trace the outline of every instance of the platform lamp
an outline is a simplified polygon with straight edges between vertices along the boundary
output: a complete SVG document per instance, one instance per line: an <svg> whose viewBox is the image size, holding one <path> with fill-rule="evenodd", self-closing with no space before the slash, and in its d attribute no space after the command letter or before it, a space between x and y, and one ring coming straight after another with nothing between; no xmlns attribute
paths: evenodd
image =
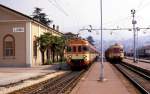
<svg viewBox="0 0 150 94"><path fill-rule="evenodd" d="M101 36L101 56L100 69L100 75L99 79L100 81L104 81L105 80L104 77L104 71L103 58L103 34L102 27L103 29L102 25L103 21L102 23L102 11L103 13L102 8L102 0L100 0L100 18L101 22L100 26Z"/></svg>
<svg viewBox="0 0 150 94"><path fill-rule="evenodd" d="M103 33L102 29L103 31L102 27L103 29L102 24L102 0L100 0L100 6L99 4L100 8L99 6L100 10L100 19L101 19L100 23L101 21L100 25L100 29L93 29L91 24L90 26L89 24L90 29L83 29L85 28L81 29L80 28L80 32L82 30L88 30L88 32L91 32L93 30L100 30L101 32L101 37L100 35L101 39L101 56L100 69L100 76L98 80L99 81L104 81L107 79L104 79L104 71L103 58Z"/></svg>

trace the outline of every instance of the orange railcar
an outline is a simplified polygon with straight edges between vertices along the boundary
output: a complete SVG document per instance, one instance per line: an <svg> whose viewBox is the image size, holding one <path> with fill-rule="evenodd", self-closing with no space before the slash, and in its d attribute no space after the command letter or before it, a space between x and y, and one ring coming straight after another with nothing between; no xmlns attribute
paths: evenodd
<svg viewBox="0 0 150 94"><path fill-rule="evenodd" d="M67 43L67 47L65 52L65 56L67 60L67 64L71 66L71 68L85 68L89 66L96 58L99 54L95 47L93 46L86 40L78 38L74 38L76 39L70 39Z"/></svg>

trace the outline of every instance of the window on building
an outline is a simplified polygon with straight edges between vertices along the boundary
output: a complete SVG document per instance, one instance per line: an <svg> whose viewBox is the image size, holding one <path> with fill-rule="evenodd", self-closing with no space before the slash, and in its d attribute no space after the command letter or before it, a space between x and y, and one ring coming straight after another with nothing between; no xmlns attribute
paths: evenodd
<svg viewBox="0 0 150 94"><path fill-rule="evenodd" d="M6 35L3 39L3 55L6 56L15 56L15 40L13 36L11 35Z"/></svg>

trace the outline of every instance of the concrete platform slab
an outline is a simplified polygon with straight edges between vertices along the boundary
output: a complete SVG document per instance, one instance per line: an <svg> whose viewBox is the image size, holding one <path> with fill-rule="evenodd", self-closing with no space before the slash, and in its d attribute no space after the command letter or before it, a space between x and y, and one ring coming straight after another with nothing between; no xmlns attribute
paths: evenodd
<svg viewBox="0 0 150 94"><path fill-rule="evenodd" d="M60 70L58 72L59 64L55 64L53 65L47 65L35 67L29 68L16 68L12 67L14 68L9 67L11 68L5 67L0 67L0 94L7 94L16 90L22 89L22 88L30 86L41 82L49 79L54 77L58 75L64 74L65 73L70 71ZM32 79L32 78L36 78L37 79Z"/></svg>
<svg viewBox="0 0 150 94"><path fill-rule="evenodd" d="M0 85L1 87L6 85L18 82L22 80L24 80L35 77L45 75L49 73L53 73L53 72L57 71L58 67L58 65L56 64L54 65L48 65L35 67L29 68L16 68L12 67L14 68L8 67L0 67Z"/></svg>
<svg viewBox="0 0 150 94"><path fill-rule="evenodd" d="M107 78L107 80L103 82L99 81L97 80L99 80L100 72L100 63L95 63L92 67L85 75L73 90L71 93L72 94L130 94L130 92L128 90L117 75L116 75L114 71L110 66L110 64L105 62L104 65L104 76L106 80Z"/></svg>
<svg viewBox="0 0 150 94"><path fill-rule="evenodd" d="M143 61L139 61L136 63L132 61L134 60L130 59L124 59L123 61L130 64L134 65L138 67L141 67L142 68L150 71L150 63L142 62Z"/></svg>

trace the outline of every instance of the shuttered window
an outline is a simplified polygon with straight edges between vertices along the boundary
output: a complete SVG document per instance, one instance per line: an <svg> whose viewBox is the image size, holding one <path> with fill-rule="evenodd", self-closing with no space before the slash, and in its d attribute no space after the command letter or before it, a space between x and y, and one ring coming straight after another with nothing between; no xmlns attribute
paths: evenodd
<svg viewBox="0 0 150 94"><path fill-rule="evenodd" d="M11 56L15 56L15 40L13 36L11 35L6 35L3 39L3 53L4 57Z"/></svg>

